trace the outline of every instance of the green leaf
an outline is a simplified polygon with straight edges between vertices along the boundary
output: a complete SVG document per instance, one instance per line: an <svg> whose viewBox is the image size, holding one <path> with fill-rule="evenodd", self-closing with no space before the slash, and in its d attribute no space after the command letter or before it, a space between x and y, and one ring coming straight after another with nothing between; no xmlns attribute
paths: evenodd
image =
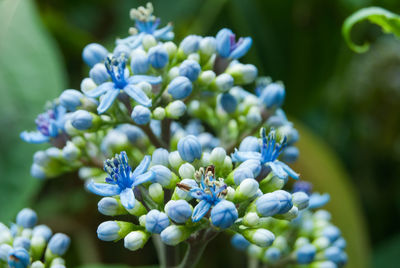
<svg viewBox="0 0 400 268"><path fill-rule="evenodd" d="M379 7L368 7L360 10L354 13L345 20L342 27L342 33L346 42L351 49L358 53L366 52L369 48L369 43L365 42L364 44L360 45L355 44L351 39L351 29L358 23L367 20L371 22L380 26L385 33L393 33L396 37L400 37L400 16L396 14Z"/></svg>
<svg viewBox="0 0 400 268"><path fill-rule="evenodd" d="M115 268L156 268L160 266L135 266L135 267L123 265L119 265L107 264L109 265L101 264L90 264L86 265L79 266L76 268L112 268L110 267Z"/></svg>
<svg viewBox="0 0 400 268"><path fill-rule="evenodd" d="M30 176L30 168L33 153L42 146L28 145L19 138L19 133L26 129L35 130L34 118L41 112L47 99L57 96L62 89L65 81L63 74L65 73L60 64L60 57L54 43L42 25L32 0L2 0L0 4L0 116L0 147L3 151L0 155L0 221L10 221L22 207L28 206L30 201L39 188L39 181Z"/></svg>

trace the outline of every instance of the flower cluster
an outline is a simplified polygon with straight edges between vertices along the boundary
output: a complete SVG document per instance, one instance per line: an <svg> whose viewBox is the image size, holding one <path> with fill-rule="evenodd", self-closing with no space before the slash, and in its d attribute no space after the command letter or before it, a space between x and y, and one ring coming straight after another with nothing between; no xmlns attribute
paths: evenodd
<svg viewBox="0 0 400 268"><path fill-rule="evenodd" d="M46 267L57 268L65 268L65 262L62 257L66 252L70 243L70 238L64 234L60 233L53 234L52 230L47 225L37 225L37 214L31 209L25 208L19 212L16 219L16 223L12 223L10 228L0 222L0 267L23 268L31 267L32 268L42 268Z"/></svg>
<svg viewBox="0 0 400 268"><path fill-rule="evenodd" d="M63 173L78 170L87 190L103 197L98 204L99 213L118 218L99 224L97 235L103 241L123 240L127 249L136 250L144 246L151 236L167 245L174 246L184 242L194 245L204 245L222 231L241 237L261 250L269 248L292 227L299 226L298 221L315 216L304 210L314 202L307 191L292 193L286 190L289 177L298 180L300 175L287 166L297 159L299 153L294 143L298 140L298 133L281 108L286 93L283 84L266 77L257 77L258 71L254 65L242 63L238 60L249 51L253 40L249 37L237 38L230 29L222 29L214 36L189 35L179 43L174 43L171 23L159 29L160 20L153 15L153 6L149 5L131 10L131 17L135 22L128 37L116 40L116 47L110 50L96 43L86 45L82 54L84 62L90 67L87 78L83 79L80 90L68 89L52 102L50 109L36 120L38 132L22 132L21 137L28 142L49 142L51 147L35 154L31 171L33 176L41 178L55 177ZM117 217L127 214L136 216L138 220L122 221ZM325 196L320 196L320 202L324 201Z"/></svg>

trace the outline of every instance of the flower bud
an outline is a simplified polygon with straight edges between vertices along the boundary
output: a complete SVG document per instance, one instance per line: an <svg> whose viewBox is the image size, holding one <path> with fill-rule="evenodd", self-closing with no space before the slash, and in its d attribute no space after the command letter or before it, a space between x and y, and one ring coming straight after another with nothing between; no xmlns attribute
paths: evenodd
<svg viewBox="0 0 400 268"><path fill-rule="evenodd" d="M243 222L246 226L250 226L251 227L257 225L259 222L259 217L257 213L253 212L248 212L243 218Z"/></svg>
<svg viewBox="0 0 400 268"><path fill-rule="evenodd" d="M166 244L172 246L174 246L185 240L190 236L191 232L186 226L182 225L170 225L161 232L161 240Z"/></svg>
<svg viewBox="0 0 400 268"><path fill-rule="evenodd" d="M188 55L195 52L199 49L199 44L202 38L200 36L194 35L190 35L188 36L182 40L179 47L185 55Z"/></svg>
<svg viewBox="0 0 400 268"><path fill-rule="evenodd" d="M247 136L249 137L244 138L240 144L239 149L239 151L246 152L259 152L260 150L260 144L258 138L251 136Z"/></svg>
<svg viewBox="0 0 400 268"><path fill-rule="evenodd" d="M244 180L250 178L254 178L254 174L253 173L249 168L245 167L240 167L236 169L235 169L233 174L233 178L236 185L238 185Z"/></svg>
<svg viewBox="0 0 400 268"><path fill-rule="evenodd" d="M48 245L48 249L54 254L60 256L64 255L68 248L70 244L70 238L64 234L60 233L56 233L50 240Z"/></svg>
<svg viewBox="0 0 400 268"><path fill-rule="evenodd" d="M30 263L30 256L27 250L23 248L17 248L10 250L8 256L8 264L10 268L27 268Z"/></svg>
<svg viewBox="0 0 400 268"><path fill-rule="evenodd" d="M332 246L328 248L324 251L324 256L326 259L331 261L335 263L339 263L341 260L341 258L342 250L337 247L333 246Z"/></svg>
<svg viewBox="0 0 400 268"><path fill-rule="evenodd" d="M48 226L44 225L38 225L33 228L33 232L32 235L33 237L38 236L44 238L46 242L50 239L52 235L52 231L51 230Z"/></svg>
<svg viewBox="0 0 400 268"><path fill-rule="evenodd" d="M287 212L293 207L292 198L291 194L283 190L278 190L273 193L277 196L277 197L280 203L280 208L278 212L278 214L283 214Z"/></svg>
<svg viewBox="0 0 400 268"><path fill-rule="evenodd" d="M102 214L108 216L114 216L127 214L127 212L120 202L120 201L112 197L103 197L98 203L98 211Z"/></svg>
<svg viewBox="0 0 400 268"><path fill-rule="evenodd" d="M192 90L192 84L190 80L185 76L179 76L175 78L169 83L169 84L167 88L169 94L175 99L183 99L187 97L191 94Z"/></svg>
<svg viewBox="0 0 400 268"><path fill-rule="evenodd" d="M326 237L322 236L317 238L312 241L312 245L316 247L318 251L319 250L322 250L328 248L331 243L329 239Z"/></svg>
<svg viewBox="0 0 400 268"><path fill-rule="evenodd" d="M241 234L236 233L232 238L231 241L232 246L239 250L245 251L243 250L245 250L250 246L250 242L245 239Z"/></svg>
<svg viewBox="0 0 400 268"><path fill-rule="evenodd" d="M151 48L156 46L157 45L157 41L154 36L150 34L146 34L143 38L142 43L143 47L145 50L149 50Z"/></svg>
<svg viewBox="0 0 400 268"><path fill-rule="evenodd" d="M252 229L248 228L250 229L245 229L242 234L247 240L256 245L260 247L267 247L271 245L274 241L275 237L273 233L266 229L258 228L260 229Z"/></svg>
<svg viewBox="0 0 400 268"><path fill-rule="evenodd" d="M311 209L315 209L319 208L323 206L327 203L328 203L330 199L330 195L327 193L321 195L321 194L315 192L310 196L309 203L309 208Z"/></svg>
<svg viewBox="0 0 400 268"><path fill-rule="evenodd" d="M31 209L27 208L23 208L18 214L16 220L17 225L21 226L24 228L32 228L36 225L37 221L37 216L36 212Z"/></svg>
<svg viewBox="0 0 400 268"><path fill-rule="evenodd" d="M113 56L117 58L121 57L123 54L125 58L127 58L131 52L131 50L127 45L123 44L120 44L116 46L113 51Z"/></svg>
<svg viewBox="0 0 400 268"><path fill-rule="evenodd" d="M310 243L299 248L296 253L297 262L300 264L307 264L311 263L314 259L316 253L316 249L315 246L311 245Z"/></svg>
<svg viewBox="0 0 400 268"><path fill-rule="evenodd" d="M257 192L259 188L259 184L258 183L255 179L249 178L245 179L244 179L237 188L235 192L235 200L238 202L240 202L248 199L254 196Z"/></svg>
<svg viewBox="0 0 400 268"><path fill-rule="evenodd" d="M247 125L251 126L255 126L259 125L262 121L262 117L261 115L260 108L256 106L252 106L249 110L246 116Z"/></svg>
<svg viewBox="0 0 400 268"><path fill-rule="evenodd" d="M16 248L23 248L29 251L31 246L31 242L28 238L24 237L16 237L13 242L13 247Z"/></svg>
<svg viewBox="0 0 400 268"><path fill-rule="evenodd" d="M228 113L234 113L237 107L237 103L238 105L236 98L232 95L228 93L223 93L220 98L219 100L222 108Z"/></svg>
<svg viewBox="0 0 400 268"><path fill-rule="evenodd" d="M257 211L261 216L265 217L272 216L278 213L280 209L280 202L276 194L274 193L267 193L260 197L256 200L256 207Z"/></svg>
<svg viewBox="0 0 400 268"><path fill-rule="evenodd" d="M133 110L131 114L131 117L136 124L141 125L143 125L148 124L151 118L151 113L149 109L148 108L141 105L136 105Z"/></svg>
<svg viewBox="0 0 400 268"><path fill-rule="evenodd" d="M328 238L331 243L332 243L338 239L340 237L341 233L340 229L335 226L331 225L325 228L324 229L322 233L323 236Z"/></svg>
<svg viewBox="0 0 400 268"><path fill-rule="evenodd" d="M216 91L225 92L229 91L232 88L234 84L234 80L232 76L226 73L223 73L216 77L214 81L213 80L212 88Z"/></svg>
<svg viewBox="0 0 400 268"><path fill-rule="evenodd" d="M261 170L261 164L259 160L251 159L245 161L239 165L239 168L243 168L244 167L248 168L253 172L254 178L258 176Z"/></svg>
<svg viewBox="0 0 400 268"><path fill-rule="evenodd" d="M220 147L215 147L211 152L210 157L210 161L215 165L221 165L224 163L226 156L226 152L224 148Z"/></svg>
<svg viewBox="0 0 400 268"><path fill-rule="evenodd" d="M105 66L103 63L96 63L89 72L89 75L92 80L98 85L99 85L105 82L109 79L110 79L110 75L109 75Z"/></svg>
<svg viewBox="0 0 400 268"><path fill-rule="evenodd" d="M209 86L214 80L216 76L216 75L213 71L209 70L201 72L201 73L198 79L199 84L203 86Z"/></svg>
<svg viewBox="0 0 400 268"><path fill-rule="evenodd" d="M157 109L156 107L152 114L154 119L157 120L162 120L164 119L166 114L165 109L161 107L157 107Z"/></svg>
<svg viewBox="0 0 400 268"><path fill-rule="evenodd" d="M169 56L169 58L171 58L172 59L175 55L177 51L177 47L174 42L168 41L170 42L165 42L163 45L167 52Z"/></svg>
<svg viewBox="0 0 400 268"><path fill-rule="evenodd" d="M154 165L149 169L155 173L154 181L162 185L163 186L168 186L170 183L172 179L172 174L170 170L166 167L162 165Z"/></svg>
<svg viewBox="0 0 400 268"><path fill-rule="evenodd" d="M287 146L283 151L280 158L281 160L282 161L286 163L293 163L297 160L299 155L299 151L297 147L293 146Z"/></svg>
<svg viewBox="0 0 400 268"><path fill-rule="evenodd" d="M260 95L260 99L265 106L269 109L274 108L279 108L283 103L285 96L285 91L284 87L280 84L276 83L272 83L268 85L263 89L262 90Z"/></svg>
<svg viewBox="0 0 400 268"><path fill-rule="evenodd" d="M1 230L0 233L0 244L7 243L7 244L11 244L13 240L13 236L8 228Z"/></svg>
<svg viewBox="0 0 400 268"><path fill-rule="evenodd" d="M68 161L72 161L77 160L81 153L80 149L75 146L71 141L67 141L67 143L62 150L62 155L64 159Z"/></svg>
<svg viewBox="0 0 400 268"><path fill-rule="evenodd" d="M108 51L104 47L99 44L95 43L90 43L92 44L89 44L83 49L82 56L83 59L86 64L92 67L93 66L97 63L104 61L108 54Z"/></svg>
<svg viewBox="0 0 400 268"><path fill-rule="evenodd" d="M45 265L40 261L36 261L32 263L31 268L45 268Z"/></svg>
<svg viewBox="0 0 400 268"><path fill-rule="evenodd" d="M2 261L6 262L9 254L13 249L10 245L6 244L1 244L0 247L0 261Z"/></svg>
<svg viewBox="0 0 400 268"><path fill-rule="evenodd" d="M200 42L199 48L201 53L207 56L211 56L216 50L216 41L214 37L204 37Z"/></svg>
<svg viewBox="0 0 400 268"><path fill-rule="evenodd" d="M72 114L71 123L74 128L82 131L86 130L90 128L94 125L95 117L98 118L97 120L99 120L99 117L85 110L78 110Z"/></svg>
<svg viewBox="0 0 400 268"><path fill-rule="evenodd" d="M140 231L133 231L128 234L124 239L124 247L132 251L138 250L139 249L143 247L146 243L150 236L145 232L138 230Z"/></svg>
<svg viewBox="0 0 400 268"><path fill-rule="evenodd" d="M90 92L88 91L94 90L97 86L97 84L90 78L84 78L81 83L80 86L81 91L85 93Z"/></svg>
<svg viewBox="0 0 400 268"><path fill-rule="evenodd" d="M186 164L182 164L179 169L179 175L182 177L180 178L192 179L194 175L195 171L195 168L190 164L188 163L184 163Z"/></svg>
<svg viewBox="0 0 400 268"><path fill-rule="evenodd" d="M76 90L72 89L68 89L64 91L63 92L59 98L60 104L68 110L70 111L74 111L82 104L81 99L85 98L84 97L84 95L80 92Z"/></svg>
<svg viewBox="0 0 400 268"><path fill-rule="evenodd" d="M168 161L169 155L169 151L163 148L158 148L153 152L152 157L152 164L156 165L160 165L167 166L169 165L169 159Z"/></svg>
<svg viewBox="0 0 400 268"><path fill-rule="evenodd" d="M132 223L125 222L121 221L107 221L102 223L98 226L97 233L98 238L103 241L116 241L125 237L129 232L133 230L134 226Z"/></svg>
<svg viewBox="0 0 400 268"><path fill-rule="evenodd" d="M165 205L165 210L169 218L175 222L178 223L182 224L189 220L192 214L193 209L192 207L187 201L183 200L171 200Z"/></svg>
<svg viewBox="0 0 400 268"><path fill-rule="evenodd" d="M148 58L146 54L143 50L139 49L135 50L131 53L131 69L132 71L135 75L140 74L146 74L149 68L149 62Z"/></svg>
<svg viewBox="0 0 400 268"><path fill-rule="evenodd" d="M177 119L184 115L186 111L186 105L181 101L179 99L168 104L165 109L166 115L166 117L174 119Z"/></svg>
<svg viewBox="0 0 400 268"><path fill-rule="evenodd" d="M163 68L168 63L169 57L169 56L166 49L161 45L159 45L149 49L148 56L149 62L154 68L159 69Z"/></svg>
<svg viewBox="0 0 400 268"><path fill-rule="evenodd" d="M347 244L345 239L344 238L340 238L336 240L333 244L334 246L339 248L343 250L345 249Z"/></svg>
<svg viewBox="0 0 400 268"><path fill-rule="evenodd" d="M211 221L213 225L220 228L225 229L229 227L237 220L238 216L238 212L235 206L232 202L226 200L222 200L216 204L211 210Z"/></svg>
<svg viewBox="0 0 400 268"><path fill-rule="evenodd" d="M180 155L178 151L175 151L170 153L168 159L170 166L171 166L176 169L178 169L183 163L184 162Z"/></svg>
<svg viewBox="0 0 400 268"><path fill-rule="evenodd" d="M155 233L159 234L166 228L170 225L170 223L167 215L164 213L154 209L150 211L149 211L147 215L146 216L146 230L151 233Z"/></svg>
<svg viewBox="0 0 400 268"><path fill-rule="evenodd" d="M254 258L260 258L262 256L263 250L262 248L256 245L252 244L249 244L251 245L247 248L247 252L249 255L250 256Z"/></svg>
<svg viewBox="0 0 400 268"><path fill-rule="evenodd" d="M184 60L179 67L179 75L185 77L187 77L191 82L195 81L198 77L200 73L201 69L199 63L193 60Z"/></svg>
<svg viewBox="0 0 400 268"><path fill-rule="evenodd" d="M281 250L275 247L270 247L265 251L263 259L269 263L274 263L278 261L280 259L281 255Z"/></svg>
<svg viewBox="0 0 400 268"><path fill-rule="evenodd" d="M277 177L274 173L270 172L267 177L260 182L260 189L264 192L271 192L282 189L284 186L287 180Z"/></svg>
<svg viewBox="0 0 400 268"><path fill-rule="evenodd" d="M161 184L157 183L154 183L149 186L149 194L152 199L157 203L159 204L163 204L164 200L164 192Z"/></svg>
<svg viewBox="0 0 400 268"><path fill-rule="evenodd" d="M235 84L240 85L244 85L252 83L256 79L258 72L257 68L254 65L250 64L244 64L238 63L236 64L230 65L226 71L229 74L234 78Z"/></svg>
<svg viewBox="0 0 400 268"><path fill-rule="evenodd" d="M191 163L196 159L201 159L202 150L201 145L196 137L192 135L189 135L179 140L178 145L178 150L179 154L183 160L184 160Z"/></svg>
<svg viewBox="0 0 400 268"><path fill-rule="evenodd" d="M302 192L296 192L292 194L292 197L293 205L297 207L301 210L307 208L309 203L309 197L306 193Z"/></svg>
<svg viewBox="0 0 400 268"><path fill-rule="evenodd" d="M274 218L287 220L289 221L294 219L297 218L297 217L299 213L299 209L295 206L293 206L290 210L285 213L273 216L276 217Z"/></svg>

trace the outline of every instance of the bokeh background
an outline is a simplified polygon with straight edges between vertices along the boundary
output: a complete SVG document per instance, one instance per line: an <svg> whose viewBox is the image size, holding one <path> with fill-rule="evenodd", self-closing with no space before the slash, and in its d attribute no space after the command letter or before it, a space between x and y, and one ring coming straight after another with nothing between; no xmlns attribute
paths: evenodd
<svg viewBox="0 0 400 268"><path fill-rule="evenodd" d="M295 123L301 134L299 145L301 155L296 167L305 179L313 182L317 191L331 193L332 201L327 207L332 213L334 223L340 226L349 243L349 267L398 267L398 254L400 250L400 179L400 41L391 36L383 36L379 28L367 23L360 24L353 30L353 37L358 43L368 39L374 44L366 54L356 54L347 47L341 35L341 26L345 18L359 8L377 5L400 14L400 2L396 0L337 0L333 1L307 0L286 1L240 0L153 0L156 15L162 18L162 23L173 22L177 41L190 33L214 36L221 27L229 27L240 36L253 36L254 44L244 61L257 65L260 73L285 82L287 93L284 108ZM153 265L157 262L155 252L150 242L141 252L130 253L122 247L122 243L112 244L97 240L95 232L98 223L103 219L96 210L96 197L85 192L79 179L73 174L48 181L38 181L30 177L29 172L33 152L41 147L24 144L18 137L20 131L33 128L33 121L47 100L57 96L66 88L78 88L87 71L81 59L81 51L87 43L98 42L110 47L117 36L124 37L132 23L128 15L129 9L146 3L146 1L120 0L0 0L0 221L11 222L21 207L30 206L39 212L41 221L60 231L70 233L74 242L68 256L71 267L92 263L122 263L126 265ZM246 258L232 250L225 237L221 236L209 246L199 267L244 267Z"/></svg>

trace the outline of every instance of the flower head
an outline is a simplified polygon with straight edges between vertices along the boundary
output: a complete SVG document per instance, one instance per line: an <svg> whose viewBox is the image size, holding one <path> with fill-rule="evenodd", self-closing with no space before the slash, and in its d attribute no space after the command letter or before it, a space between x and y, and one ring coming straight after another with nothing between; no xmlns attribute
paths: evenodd
<svg viewBox="0 0 400 268"><path fill-rule="evenodd" d="M285 136L281 142L277 142L276 137L276 132L272 128L267 137L264 127L261 131L262 143L260 151L240 151L236 150L232 155L233 161L242 162L251 159L258 160L263 165L269 166L274 174L280 178L285 179L289 176L295 179L299 179L299 175L295 172L287 165L279 160L277 159L287 144Z"/></svg>
<svg viewBox="0 0 400 268"><path fill-rule="evenodd" d="M53 104L48 110L41 114L39 114L35 121L37 127L37 131L33 131L31 132L25 131L20 134L21 139L29 143L34 143L38 144L40 143L49 142L53 138L57 137L64 132L64 123L65 125L67 111L66 108L60 105Z"/></svg>
<svg viewBox="0 0 400 268"><path fill-rule="evenodd" d="M101 196L113 196L120 195L121 203L126 209L132 209L135 205L135 197L133 191L133 187L134 187L151 180L155 177L155 173L152 171L147 171L150 163L150 156L145 156L141 163L139 165L133 172L128 162L128 158L126 152L121 152L120 154L116 154L115 158L104 161L104 170L108 173L108 177L105 179L106 183L100 183L90 182L87 187L92 192Z"/></svg>
<svg viewBox="0 0 400 268"><path fill-rule="evenodd" d="M220 56L223 58L237 59L243 56L247 53L250 48L252 44L252 40L250 37L240 38L236 41L235 34L229 29L224 28L218 32L216 36L217 50Z"/></svg>
<svg viewBox="0 0 400 268"><path fill-rule="evenodd" d="M95 98L102 96L100 103L97 109L98 113L101 114L108 110L111 106L121 91L123 91L138 103L146 107L151 107L151 100L137 84L141 82L147 82L151 84L159 84L161 81L161 77L142 75L137 75L129 76L129 71L126 67L126 63L127 57L123 54L118 57L108 57L105 62L105 66L109 75L110 75L112 81L106 82L103 83L93 90L85 92L87 96Z"/></svg>

